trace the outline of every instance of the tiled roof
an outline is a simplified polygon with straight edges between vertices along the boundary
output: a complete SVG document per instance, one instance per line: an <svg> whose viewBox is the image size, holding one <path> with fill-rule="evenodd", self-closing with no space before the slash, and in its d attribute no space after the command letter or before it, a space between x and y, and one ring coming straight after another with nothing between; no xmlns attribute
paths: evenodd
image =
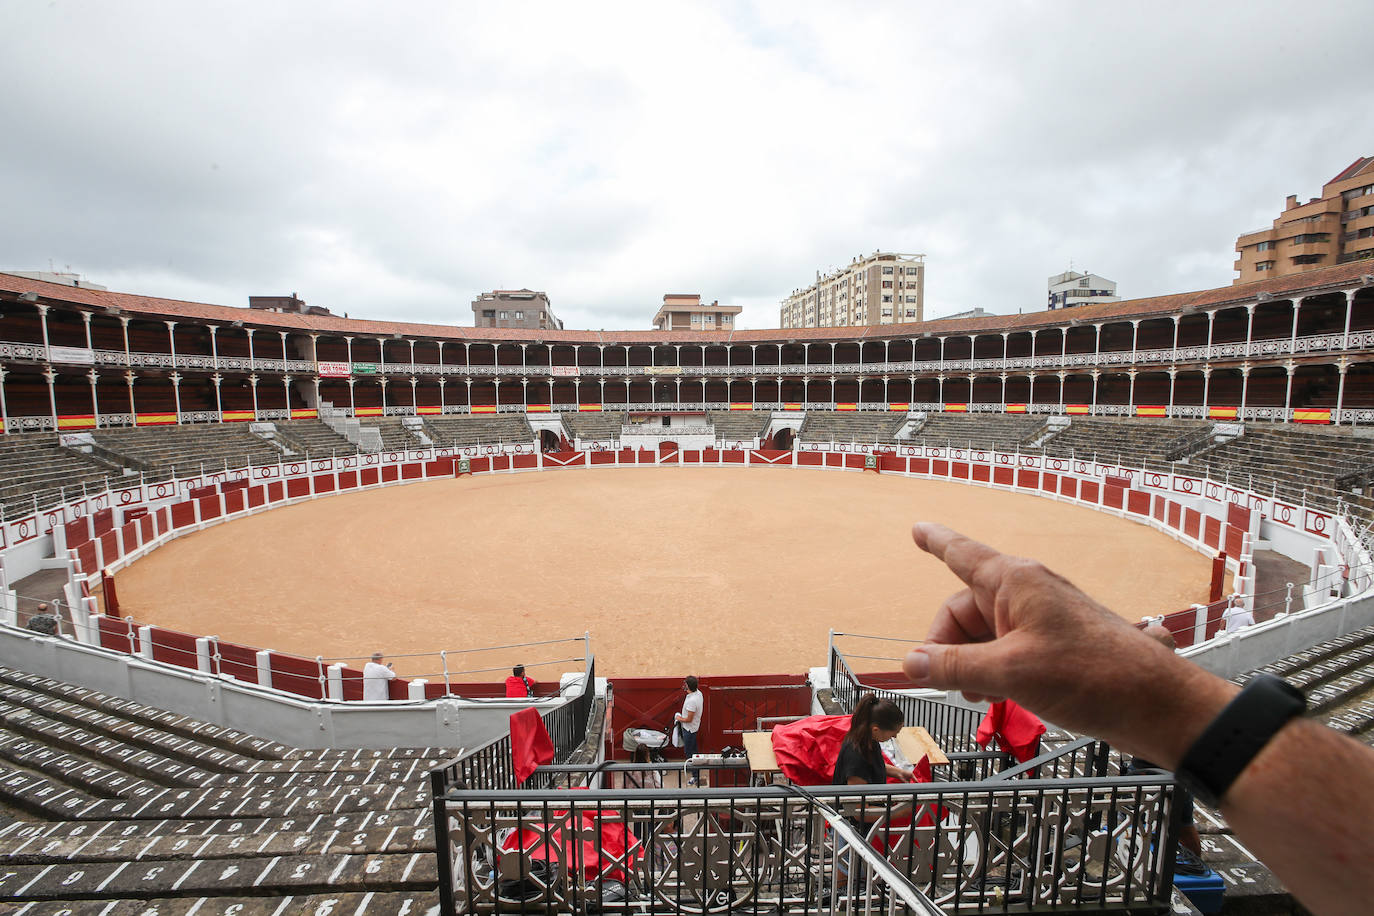
<svg viewBox="0 0 1374 916"><path fill-rule="evenodd" d="M1268 292L1277 298L1321 292L1356 283L1365 275L1374 273L1374 262L1359 261L1292 275L1220 288L1047 311L880 326L801 329L738 329L727 332L715 331L502 329L343 318L336 316L290 314L66 286L0 273L0 291L16 294L31 291L48 301L74 304L92 310L119 310L128 315L150 320L188 320L223 325L241 321L244 326L271 331L283 330L332 336L377 337L401 336L459 341L541 342L598 345L635 344L774 344L782 342L815 342L1029 331L1033 329L1116 320L1163 318L1183 310L1238 307L1253 303L1259 294Z"/></svg>

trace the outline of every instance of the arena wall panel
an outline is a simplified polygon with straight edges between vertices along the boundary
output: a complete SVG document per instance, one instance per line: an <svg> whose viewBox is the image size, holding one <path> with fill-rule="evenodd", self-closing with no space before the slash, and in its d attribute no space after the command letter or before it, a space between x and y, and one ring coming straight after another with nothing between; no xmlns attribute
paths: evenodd
<svg viewBox="0 0 1374 916"><path fill-rule="evenodd" d="M399 466L392 464L382 466L378 469L380 473L380 480L384 483L396 482L399 478Z"/></svg>
<svg viewBox="0 0 1374 916"><path fill-rule="evenodd" d="M187 493L188 498L193 499L200 499L215 494L219 492L218 487L214 485L207 485L190 488Z"/></svg>
<svg viewBox="0 0 1374 916"><path fill-rule="evenodd" d="M930 462L930 473L935 476L940 477L949 477L949 462L946 460L939 460L937 459Z"/></svg>
<svg viewBox="0 0 1374 916"><path fill-rule="evenodd" d="M1160 622L1174 636L1177 648L1185 648L1194 644L1197 619L1197 608L1189 608L1164 617Z"/></svg>
<svg viewBox="0 0 1374 916"><path fill-rule="evenodd" d="M309 478L294 477L286 479L286 497L290 499L305 497L310 495L310 482Z"/></svg>
<svg viewBox="0 0 1374 916"><path fill-rule="evenodd" d="M742 732L755 730L758 716L803 716L810 713L811 691L803 675L750 675L700 678L705 705L698 740L703 752L721 749L727 745L742 746ZM622 749L621 737L625 729L639 727L668 731L683 703L682 677L615 678L615 701L612 711L611 731L612 747L617 756L627 756ZM681 750L669 747L667 753L681 758Z"/></svg>
<svg viewBox="0 0 1374 916"><path fill-rule="evenodd" d="M1200 535L1202 527L1202 514L1195 509L1186 507L1183 530L1185 535L1195 540L1200 540Z"/></svg>
<svg viewBox="0 0 1374 916"><path fill-rule="evenodd" d="M1242 552L1246 530L1234 525L1225 525L1224 539L1221 546L1225 553L1233 557L1239 557Z"/></svg>
<svg viewBox="0 0 1374 916"><path fill-rule="evenodd" d="M95 540L88 540L80 545L77 549L77 557L83 573L89 575L96 573L100 568Z"/></svg>
<svg viewBox="0 0 1374 916"><path fill-rule="evenodd" d="M219 493L214 493L196 500L199 510L199 520L203 522L220 517L222 511Z"/></svg>
<svg viewBox="0 0 1374 916"><path fill-rule="evenodd" d="M114 514L112 509L107 508L103 508L98 510L91 515L91 529L94 536L100 536L114 528Z"/></svg>
<svg viewBox="0 0 1374 916"><path fill-rule="evenodd" d="M1206 515L1205 520L1204 534L1201 539L1206 545L1215 549L1220 549L1221 543L1221 532L1222 524L1220 520Z"/></svg>
<svg viewBox="0 0 1374 916"><path fill-rule="evenodd" d="M273 688L314 699L323 699L324 695L320 683L320 668L317 662L299 657L275 652L269 654L269 665Z"/></svg>
<svg viewBox="0 0 1374 916"><path fill-rule="evenodd" d="M339 473L338 478L338 485L340 490L355 489L358 485L358 471L346 470Z"/></svg>
<svg viewBox="0 0 1374 916"><path fill-rule="evenodd" d="M506 471L510 469L511 465L511 461L510 456L502 455L495 455L488 458L489 466L489 470L493 472Z"/></svg>
<svg viewBox="0 0 1374 916"><path fill-rule="evenodd" d="M156 517L151 514L140 517L137 521L139 528L139 537L140 543L145 543L155 538L157 533L156 524Z"/></svg>
<svg viewBox="0 0 1374 916"><path fill-rule="evenodd" d="M163 629L159 627L149 627L149 634L153 660L175 665L192 670L198 670L198 661L196 647L196 637L175 631Z"/></svg>
<svg viewBox="0 0 1374 916"><path fill-rule="evenodd" d="M797 463L799 466L812 467L818 467L823 465L824 459L824 454L817 452L802 452L797 455Z"/></svg>
<svg viewBox="0 0 1374 916"><path fill-rule="evenodd" d="M950 476L955 479L966 480L970 478L970 467L967 462L959 461L951 462L951 472Z"/></svg>
<svg viewBox="0 0 1374 916"><path fill-rule="evenodd" d="M102 568L118 559L122 556L119 544L119 536L113 529L101 535L98 539Z"/></svg>
<svg viewBox="0 0 1374 916"><path fill-rule="evenodd" d="M142 540L140 534L140 526L138 520L134 520L125 523L120 529L123 548L125 553L132 552L142 545Z"/></svg>
<svg viewBox="0 0 1374 916"><path fill-rule="evenodd" d="M1046 472L1041 474L1040 490L1051 493L1057 493L1059 478L1057 474Z"/></svg>
<svg viewBox="0 0 1374 916"><path fill-rule="evenodd" d="M1123 487L1109 484L1103 487L1101 504L1110 508L1121 509L1124 503L1124 492Z"/></svg>
<svg viewBox="0 0 1374 916"><path fill-rule="evenodd" d="M244 490L238 489L234 489L224 493L224 499L225 511L230 514L236 513L242 511L246 505L246 494Z"/></svg>
<svg viewBox="0 0 1374 916"><path fill-rule="evenodd" d="M284 484L278 480L266 482L265 487L266 501L269 503L279 502L284 498L285 492Z"/></svg>
<svg viewBox="0 0 1374 916"><path fill-rule="evenodd" d="M1065 496L1071 498L1078 498L1079 482L1077 478L1065 476L1061 476L1059 480L1059 492L1061 496Z"/></svg>
<svg viewBox="0 0 1374 916"><path fill-rule="evenodd" d="M615 452L592 452L590 455L592 465L609 465L615 463Z"/></svg>
<svg viewBox="0 0 1374 916"><path fill-rule="evenodd" d="M86 515L67 522L63 525L65 542L68 549L76 549L91 539L90 520Z"/></svg>
<svg viewBox="0 0 1374 916"><path fill-rule="evenodd" d="M380 476L378 468L374 467L365 467L359 470L359 474L361 485L365 487L379 484Z"/></svg>
<svg viewBox="0 0 1374 916"><path fill-rule="evenodd" d="M537 468L538 464L538 457L534 455L516 455L511 457L512 467L517 470L528 470Z"/></svg>
<svg viewBox="0 0 1374 916"><path fill-rule="evenodd" d="M316 494L322 494L335 492L336 487L336 483L334 475L329 473L323 474L315 474L310 479L312 492Z"/></svg>
<svg viewBox="0 0 1374 916"><path fill-rule="evenodd" d="M213 648L218 655L218 673L230 676L247 683L257 683L258 673L256 661L256 649L230 642L216 641Z"/></svg>
<svg viewBox="0 0 1374 916"><path fill-rule="evenodd" d="M985 464L972 465L972 479L977 482L991 482L992 474L995 469Z"/></svg>
<svg viewBox="0 0 1374 916"><path fill-rule="evenodd" d="M1017 487L1024 489L1039 489L1039 484L1040 472L1036 470L1031 470L1024 468L1020 468L1017 473Z"/></svg>
<svg viewBox="0 0 1374 916"><path fill-rule="evenodd" d="M411 480L420 479L423 475L423 467L421 463L411 463L401 464L401 479L406 480Z"/></svg>
<svg viewBox="0 0 1374 916"><path fill-rule="evenodd" d="M866 459L864 455L847 454L843 456L844 459L843 466L847 468L860 470L864 469Z"/></svg>
<svg viewBox="0 0 1374 916"><path fill-rule="evenodd" d="M195 524L196 520L194 503L188 500L173 504L170 508L171 527L180 528Z"/></svg>
<svg viewBox="0 0 1374 916"><path fill-rule="evenodd" d="M470 469L473 474L482 473L486 472L490 470L490 458L481 457L479 458L474 458L470 460Z"/></svg>
<svg viewBox="0 0 1374 916"><path fill-rule="evenodd" d="M1137 490L1130 490L1128 494L1126 509L1132 514L1139 515L1149 515L1150 511L1151 499L1150 494Z"/></svg>
<svg viewBox="0 0 1374 916"><path fill-rule="evenodd" d="M713 448L709 448L701 450L701 461L704 463L719 463L721 460L721 452Z"/></svg>

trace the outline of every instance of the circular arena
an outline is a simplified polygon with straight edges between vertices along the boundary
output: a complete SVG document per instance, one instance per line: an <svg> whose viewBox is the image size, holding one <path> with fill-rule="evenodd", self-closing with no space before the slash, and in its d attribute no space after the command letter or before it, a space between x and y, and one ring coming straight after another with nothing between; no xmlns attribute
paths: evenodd
<svg viewBox="0 0 1374 916"><path fill-rule="evenodd" d="M920 639L940 602L961 586L942 565L913 548L908 533L913 520L941 521L1009 552L1041 559L1132 621L1207 601L1211 561L1152 529L1082 507L953 483L786 468L663 468L573 470L437 481L316 500L214 527L169 543L116 576L121 612L168 628L307 655L360 661L376 648L395 660L398 673L430 678L435 649L507 645L588 630L602 675L644 677L682 672L710 675L803 672L822 657L829 630ZM492 668L525 660L514 650L485 658ZM860 670L891 669L892 662L868 661Z"/></svg>
<svg viewBox="0 0 1374 916"><path fill-rule="evenodd" d="M1194 662L1227 679L1271 665L1308 684L1312 714L1367 741L1374 575L1369 424L1374 415L1374 279L1355 264L1242 286L1042 313L871 328L770 331L529 331L410 325L181 302L0 277L0 842L2 887L16 912L590 912L823 912L838 849L818 826L832 815L780 787L739 788L770 773L764 761L713 755L772 723L824 710L843 717L866 690L898 703L932 779L865 795L883 809L873 830L913 842L848 848L895 867L898 885L948 909L1166 910L1179 831L1173 779L1124 776L1122 755L1094 737L1047 731L1023 756L979 735L986 710L950 695L912 691L889 672L957 582L909 542L910 523L933 519L1058 570L1126 618L1158 620ZM703 675L702 747L711 759L623 762L627 733L671 722L687 671ZM1254 901L1277 884L1217 823L1206 858ZM360 668L371 651L384 651L399 676L369 697ZM511 697L500 680L516 662L531 663L536 694ZM842 786L823 790L831 813L855 801ZM652 799L623 791L657 777Z"/></svg>

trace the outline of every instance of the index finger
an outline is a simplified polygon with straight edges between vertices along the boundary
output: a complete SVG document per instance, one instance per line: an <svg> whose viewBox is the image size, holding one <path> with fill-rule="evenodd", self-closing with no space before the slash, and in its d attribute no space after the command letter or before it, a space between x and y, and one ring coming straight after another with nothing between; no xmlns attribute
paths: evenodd
<svg viewBox="0 0 1374 916"><path fill-rule="evenodd" d="M999 551L938 523L918 522L912 528L913 539L919 548L939 559L967 585L975 586L974 577L980 567L989 562L1003 556Z"/></svg>

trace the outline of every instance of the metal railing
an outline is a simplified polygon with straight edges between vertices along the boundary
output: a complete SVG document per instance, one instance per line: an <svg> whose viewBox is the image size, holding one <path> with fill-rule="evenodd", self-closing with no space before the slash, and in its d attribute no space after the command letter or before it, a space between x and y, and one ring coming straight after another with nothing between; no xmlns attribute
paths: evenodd
<svg viewBox="0 0 1374 916"><path fill-rule="evenodd" d="M833 636L845 634L832 633L827 667L832 696L838 706L846 713L852 713L859 696L866 692L872 692L880 698L892 700L903 711L905 725L922 727L948 752L974 752L979 750L975 738L983 713L973 709L892 690L863 684L854 673L844 656L834 644Z"/></svg>
<svg viewBox="0 0 1374 916"><path fill-rule="evenodd" d="M517 791L451 785L436 774L434 785L442 912L804 913L878 911L975 913L1163 911L1170 898L1180 816L1173 779L1164 775L1014 779L860 787L718 786L707 788L603 788L608 767L582 767L588 790L539 788ZM711 774L748 771L720 763L702 770Z"/></svg>

